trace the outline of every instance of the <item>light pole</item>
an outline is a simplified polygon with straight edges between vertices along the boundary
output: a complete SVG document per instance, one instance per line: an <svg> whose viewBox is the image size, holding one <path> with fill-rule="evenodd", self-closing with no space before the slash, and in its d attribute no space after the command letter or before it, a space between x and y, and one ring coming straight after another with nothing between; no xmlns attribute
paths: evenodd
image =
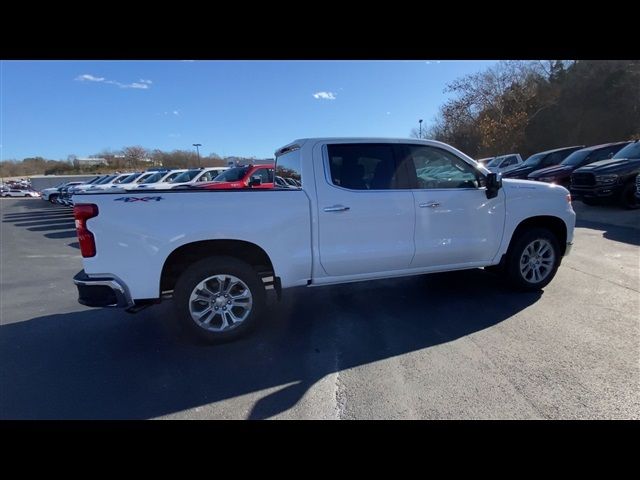
<svg viewBox="0 0 640 480"><path fill-rule="evenodd" d="M423 119L419 119L419 138L422 139L422 125Z"/></svg>
<svg viewBox="0 0 640 480"><path fill-rule="evenodd" d="M195 146L197 150L198 162L199 167L201 167L201 164L199 151L199 147L203 144L195 143L192 145Z"/></svg>

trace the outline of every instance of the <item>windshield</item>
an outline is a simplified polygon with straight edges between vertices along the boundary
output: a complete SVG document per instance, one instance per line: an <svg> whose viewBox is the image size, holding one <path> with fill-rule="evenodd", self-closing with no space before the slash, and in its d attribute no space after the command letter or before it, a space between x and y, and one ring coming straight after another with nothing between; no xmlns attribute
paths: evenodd
<svg viewBox="0 0 640 480"><path fill-rule="evenodd" d="M135 174L132 174L119 181L114 182L114 183L123 184L131 183L141 174L137 173L133 173Z"/></svg>
<svg viewBox="0 0 640 480"><path fill-rule="evenodd" d="M150 177L157 174L147 173L145 173L141 175L135 180L135 183L142 183L148 179Z"/></svg>
<svg viewBox="0 0 640 480"><path fill-rule="evenodd" d="M158 182L162 177L164 175L161 173L156 173L152 175L145 179L141 182L139 183L146 184Z"/></svg>
<svg viewBox="0 0 640 480"><path fill-rule="evenodd" d="M117 176L113 175L112 175L105 177L101 180L95 183L97 185L105 184L109 182L115 178Z"/></svg>
<svg viewBox="0 0 640 480"><path fill-rule="evenodd" d="M496 157L496 158L490 161L485 164L486 167L498 167L505 158L506 157Z"/></svg>
<svg viewBox="0 0 640 480"><path fill-rule="evenodd" d="M627 159L625 158L634 159L640 159L640 141L637 141L626 146L617 152L612 158L615 159Z"/></svg>
<svg viewBox="0 0 640 480"><path fill-rule="evenodd" d="M229 182L238 181L242 179L247 173L250 167L236 167L228 170L222 173L215 178L214 181L223 182Z"/></svg>
<svg viewBox="0 0 640 480"><path fill-rule="evenodd" d="M166 182L171 182L178 176L183 173L185 172L183 171L176 171L178 172L173 172L168 175L167 176L163 181Z"/></svg>
<svg viewBox="0 0 640 480"><path fill-rule="evenodd" d="M548 154L543 152L544 153L541 153L535 154L529 157L528 158L523 164L523 166L535 166Z"/></svg>
<svg viewBox="0 0 640 480"><path fill-rule="evenodd" d="M170 183L177 183L188 182L192 180L195 176L199 174L202 170L197 169L195 170L190 170L183 172L173 179Z"/></svg>
<svg viewBox="0 0 640 480"><path fill-rule="evenodd" d="M560 163L560 165L572 166L576 166L581 164L593 152L589 150L578 150L578 151L571 153L565 160Z"/></svg>

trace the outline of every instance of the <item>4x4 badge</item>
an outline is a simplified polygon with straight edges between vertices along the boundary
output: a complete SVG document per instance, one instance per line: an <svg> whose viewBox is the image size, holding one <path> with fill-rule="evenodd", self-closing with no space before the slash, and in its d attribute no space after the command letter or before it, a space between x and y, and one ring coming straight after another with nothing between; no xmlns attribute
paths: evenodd
<svg viewBox="0 0 640 480"><path fill-rule="evenodd" d="M159 201L163 199L163 197L159 196L149 196L145 197L120 197L115 199L114 201L122 201L126 203L133 202L141 201L144 202L155 201Z"/></svg>

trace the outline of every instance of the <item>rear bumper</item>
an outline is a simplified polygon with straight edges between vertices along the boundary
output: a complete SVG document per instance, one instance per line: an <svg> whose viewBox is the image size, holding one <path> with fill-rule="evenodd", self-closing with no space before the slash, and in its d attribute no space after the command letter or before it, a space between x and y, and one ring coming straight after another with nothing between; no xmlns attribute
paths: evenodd
<svg viewBox="0 0 640 480"><path fill-rule="evenodd" d="M134 303L127 287L122 281L114 277L108 276L91 277L82 270L74 276L73 280L78 290L78 303L92 307L112 307L125 308L132 307Z"/></svg>

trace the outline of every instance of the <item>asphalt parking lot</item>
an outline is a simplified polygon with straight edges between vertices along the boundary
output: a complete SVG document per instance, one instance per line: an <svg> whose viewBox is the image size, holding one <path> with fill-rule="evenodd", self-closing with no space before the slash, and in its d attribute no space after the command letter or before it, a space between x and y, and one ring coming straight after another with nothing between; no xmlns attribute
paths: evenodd
<svg viewBox="0 0 640 480"><path fill-rule="evenodd" d="M82 266L71 211L36 199L0 199L0 419L134 419L165 418L188 419L267 418L378 419L513 418L590 419L640 418L640 211L625 211L612 207L587 207L576 201L578 216L574 248L545 292L523 294L510 292L490 273L478 270L285 292L284 301L272 307L255 334L232 344L212 347L195 344L174 325L170 302L131 315L119 310L91 309L79 305L71 278Z"/></svg>

